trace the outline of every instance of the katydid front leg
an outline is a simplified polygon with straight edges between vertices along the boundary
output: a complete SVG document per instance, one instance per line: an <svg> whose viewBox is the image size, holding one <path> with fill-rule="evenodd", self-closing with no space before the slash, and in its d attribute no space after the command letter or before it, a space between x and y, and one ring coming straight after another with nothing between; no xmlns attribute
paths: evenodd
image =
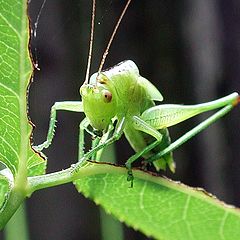
<svg viewBox="0 0 240 240"><path fill-rule="evenodd" d="M114 129L113 125L111 124L110 124L106 133L105 132L99 141L97 145L93 146L92 145L92 149L104 143L108 140L110 135ZM91 156L92 160L100 161L104 148L102 148L96 152L97 153Z"/></svg>
<svg viewBox="0 0 240 240"><path fill-rule="evenodd" d="M66 101L62 102L57 102L52 106L51 111L50 118L49 127L47 135L47 140L41 144L33 147L36 151L41 151L45 148L47 148L50 146L53 139L56 125L57 113L57 111L66 111L79 112L83 112L83 106L81 101ZM93 132L88 129L88 127L90 124L87 118L84 118L79 125L79 151L78 160L82 159L84 156L84 131L88 132L91 136L96 137L97 137ZM108 128L110 132L105 134L103 138L101 138L100 143L96 145L97 149L99 149L103 148L102 147L98 145L104 144L105 146L105 143L109 134L112 130L112 128ZM96 150L97 151L92 151L92 153L96 153L98 151ZM98 159L101 153L101 151L98 155ZM90 153L86 156L90 157Z"/></svg>
<svg viewBox="0 0 240 240"><path fill-rule="evenodd" d="M113 134L110 138L106 139L106 141L102 142L101 143L101 139L100 142L97 146L93 148L88 152L80 159L79 159L78 163L72 165L72 170L73 172L77 172L88 159L89 159L99 151L103 149L109 145L116 141L122 136L125 124L125 117L123 117L119 120L118 121ZM105 136L109 137L108 136L108 134L112 131L112 127L109 127L108 132L106 132L106 136L104 133L102 140L103 138L105 140ZM98 159L99 154L98 156L96 155Z"/></svg>
<svg viewBox="0 0 240 240"><path fill-rule="evenodd" d="M107 141L111 132L112 132L113 128L112 124L109 125L108 128L107 132L103 133L96 130L89 130L88 128L90 124L89 120L86 118L84 118L80 124L79 127L79 148L78 153L79 151L78 160L78 161L82 161L81 160L84 156L85 139L84 134L85 130L91 137L92 135L92 145L91 149L93 149L99 145L100 145ZM91 155L91 159L94 160L99 161L101 156L102 152L103 149L100 150ZM100 132L100 136L99 134Z"/></svg>
<svg viewBox="0 0 240 240"><path fill-rule="evenodd" d="M62 110L66 111L79 112L83 112L83 106L81 101L66 101L62 102L57 102L52 106L51 111L49 126L48 132L47 135L47 140L41 144L33 147L35 150L40 152L41 151L45 148L47 148L51 145L52 139L53 139L56 125L55 122L56 124L57 111Z"/></svg>
<svg viewBox="0 0 240 240"><path fill-rule="evenodd" d="M85 154L84 158L82 158L83 160L81 160L79 164L81 165L84 159L87 159L91 157L92 155L96 153L100 150L106 147L116 141L122 136L125 125L126 118L124 117L123 117L119 120L118 121L116 127L112 136L105 141L104 142L100 142L100 144L95 147L89 151L89 152ZM109 131L113 130L112 129L111 126Z"/></svg>
<svg viewBox="0 0 240 240"><path fill-rule="evenodd" d="M88 132L91 136L95 137L92 132L88 130L89 122L87 118L84 118L79 125L79 136L78 153L78 160L82 158L84 155L85 142L84 131Z"/></svg>

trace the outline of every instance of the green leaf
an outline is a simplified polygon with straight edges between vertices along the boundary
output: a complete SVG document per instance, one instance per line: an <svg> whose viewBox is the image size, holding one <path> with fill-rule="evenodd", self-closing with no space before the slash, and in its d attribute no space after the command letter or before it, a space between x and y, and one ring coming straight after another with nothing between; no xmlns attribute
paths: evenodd
<svg viewBox="0 0 240 240"><path fill-rule="evenodd" d="M46 157L42 154L43 155L39 155L42 153L36 153L32 150L31 146L28 150L27 171L28 169L27 175L28 177L33 176L41 175L45 173L46 168ZM45 160L43 160L44 158Z"/></svg>
<svg viewBox="0 0 240 240"><path fill-rule="evenodd" d="M4 170L0 171L0 210L3 207L7 200L11 190L11 186L12 187L10 183L11 182L10 179L8 179L5 175L7 170Z"/></svg>
<svg viewBox="0 0 240 240"><path fill-rule="evenodd" d="M27 92L32 72L33 71L28 49L29 37L29 24L27 14L27 0L9 0L0 2L0 165L5 167L5 170L10 170L13 182L7 177L1 176L0 180L1 184L0 195L0 205L5 201L4 208L0 210L0 228L2 228L6 222L16 210L26 196L25 189L27 185L27 176L43 174L45 170L45 161L40 155L35 153L31 148L30 139L32 128L27 115ZM10 191L9 185L12 186ZM7 188L9 191L7 195Z"/></svg>
<svg viewBox="0 0 240 240"><path fill-rule="evenodd" d="M96 203L101 205L108 212L116 216L118 219L152 237L163 240L186 240L191 239L208 240L236 240L240 239L240 210L225 204L201 189L195 189L174 181L165 178L159 177L137 170L134 171L134 187L130 188L130 184L127 180L127 172L124 168L102 164L94 164L92 167L95 174L90 174L75 182L77 189L87 197L93 199Z"/></svg>
<svg viewBox="0 0 240 240"><path fill-rule="evenodd" d="M27 163L29 166L29 171L31 175L35 174L44 173L44 168L43 159L38 155L34 153L30 146L30 137L32 130L27 117L27 90L32 72L32 67L28 49L29 34L28 27L28 19L26 13L27 9L26 0L22 1L16 0L9 0L7 1L1 1L0 8L0 161L2 162L10 169L14 176L19 175L26 175Z"/></svg>

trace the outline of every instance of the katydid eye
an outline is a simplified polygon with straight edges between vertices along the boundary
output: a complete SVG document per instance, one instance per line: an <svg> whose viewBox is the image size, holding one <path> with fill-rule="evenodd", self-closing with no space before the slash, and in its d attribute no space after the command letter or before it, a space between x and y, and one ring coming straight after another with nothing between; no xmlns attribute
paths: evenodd
<svg viewBox="0 0 240 240"><path fill-rule="evenodd" d="M110 92L106 90L105 90L102 92L103 96L104 102L108 103L111 102L112 98L112 96L111 92Z"/></svg>

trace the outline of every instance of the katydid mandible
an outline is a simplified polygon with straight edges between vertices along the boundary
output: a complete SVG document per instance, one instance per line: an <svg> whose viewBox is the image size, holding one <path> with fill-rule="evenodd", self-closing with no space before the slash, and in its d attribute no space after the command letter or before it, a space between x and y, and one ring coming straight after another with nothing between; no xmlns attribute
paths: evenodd
<svg viewBox="0 0 240 240"><path fill-rule="evenodd" d="M109 44L105 52L98 72L94 74L89 78L89 72L93 38L93 32L95 9L95 1L93 1L93 8L89 58L85 81L79 90L83 101L72 101L56 102L52 107L48 133L46 141L40 145L34 147L36 151L41 151L45 148L49 147L53 139L56 119L56 115L57 111L62 110L77 112L83 112L86 116L80 124L79 132L79 150L78 163L74 165L77 168L85 164L87 159L93 158L99 160L102 150L107 146L120 138L124 134L130 144L137 153L126 161L126 166L128 170L128 180L133 181L132 168L132 163L140 157L144 157L146 162L152 162L157 170L169 168L173 173L175 170L175 164L172 157L172 151L214 122L229 112L233 107L239 103L239 97L238 93L233 93L225 97L210 102L194 105L187 105L167 104L155 105L155 102L160 102L164 99L161 94L155 86L145 78L140 75L139 70L135 63L130 60L124 61L107 70L103 71L101 69L110 46ZM173 143L171 143L167 128L199 114L213 109L222 108L213 115L185 134ZM92 149L86 153L84 151L84 130L98 139L93 145ZM110 43L131 0L129 0L114 30L114 32L109 42Z"/></svg>

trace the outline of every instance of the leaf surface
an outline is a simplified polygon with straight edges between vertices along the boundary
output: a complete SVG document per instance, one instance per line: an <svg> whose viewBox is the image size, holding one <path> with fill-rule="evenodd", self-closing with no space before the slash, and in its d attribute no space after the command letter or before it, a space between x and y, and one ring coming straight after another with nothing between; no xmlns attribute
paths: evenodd
<svg viewBox="0 0 240 240"><path fill-rule="evenodd" d="M8 198L8 196L11 190L10 182L8 178L6 177L0 172L0 209L1 209L3 205L4 205Z"/></svg>
<svg viewBox="0 0 240 240"><path fill-rule="evenodd" d="M225 204L201 189L195 189L174 181L165 178L154 176L148 173L137 170L134 171L134 184L133 188L128 187L131 185L127 181L127 176L126 169L110 165L94 164L93 166L95 173L76 181L75 185L79 191L89 198L93 199L96 203L101 205L108 212L116 216L119 220L124 222L132 227L141 231L147 235L162 240L203 240L240 240L240 210Z"/></svg>
<svg viewBox="0 0 240 240"><path fill-rule="evenodd" d="M28 168L28 174L33 175L44 173L45 165L43 159L33 151L30 145L30 137L32 129L27 118L27 90L32 72L32 66L28 50L29 35L28 30L27 5L26 0L13 0L3 1L0 1L0 161L11 170L12 174L16 177L16 175L26 177Z"/></svg>

